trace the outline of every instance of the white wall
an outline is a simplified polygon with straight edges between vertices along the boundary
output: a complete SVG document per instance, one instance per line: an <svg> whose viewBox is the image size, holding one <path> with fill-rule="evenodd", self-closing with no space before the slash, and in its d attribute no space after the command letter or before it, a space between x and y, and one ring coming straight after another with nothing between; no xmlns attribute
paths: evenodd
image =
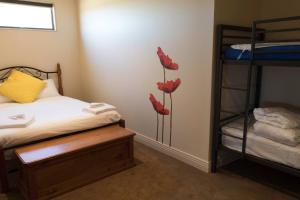
<svg viewBox="0 0 300 200"><path fill-rule="evenodd" d="M0 63L0 68L17 65L25 65L51 71L56 69L57 62L60 62L63 72L63 84L66 95L79 98L81 95L80 72L79 57L79 41L77 15L77 8L75 0L52 0L50 1L40 1L43 2L54 2L55 6L56 15L57 31L28 30L12 29L0 29L0 42L1 46L0 51L1 56Z"/></svg>
<svg viewBox="0 0 300 200"><path fill-rule="evenodd" d="M149 93L154 93L161 101L161 94L156 87L156 82L162 81L162 68L156 54L156 47L161 46L180 66L179 72L168 72L169 80L179 76L183 83L174 95L174 131L173 146L178 149L209 162L210 116L211 98L212 64L214 11L214 0L155 0L151 1L143 0L80 0L79 4L81 32L81 61L85 83L84 88L86 100L97 101L105 101L116 105L127 122L128 127L150 138L155 138L156 130L156 115L148 99ZM165 137L168 138L168 124Z"/></svg>

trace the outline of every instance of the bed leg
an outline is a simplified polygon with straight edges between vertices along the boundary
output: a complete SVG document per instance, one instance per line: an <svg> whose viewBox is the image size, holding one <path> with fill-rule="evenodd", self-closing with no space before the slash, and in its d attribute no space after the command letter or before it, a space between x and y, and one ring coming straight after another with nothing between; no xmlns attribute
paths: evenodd
<svg viewBox="0 0 300 200"><path fill-rule="evenodd" d="M7 176L6 164L5 160L4 151L2 147L0 147L0 180L1 186L0 190L1 190L0 192L3 193L7 193L9 189L8 181Z"/></svg>
<svg viewBox="0 0 300 200"><path fill-rule="evenodd" d="M126 128L126 124L124 119L121 119L119 122L119 126L125 128Z"/></svg>

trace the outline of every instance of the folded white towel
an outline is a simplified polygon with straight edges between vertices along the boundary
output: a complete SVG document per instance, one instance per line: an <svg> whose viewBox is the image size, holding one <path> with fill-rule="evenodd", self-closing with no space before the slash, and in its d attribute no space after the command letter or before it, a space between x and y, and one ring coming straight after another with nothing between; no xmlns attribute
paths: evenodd
<svg viewBox="0 0 300 200"><path fill-rule="evenodd" d="M101 103L105 105L102 105L97 107L91 108L92 107L84 108L83 110L84 112L88 112L94 114L98 114L110 111L116 110L116 107L113 106L105 103Z"/></svg>
<svg viewBox="0 0 300 200"><path fill-rule="evenodd" d="M277 127L257 121L254 125L254 133L259 136L272 140L279 143L294 147L300 144L300 129L285 129Z"/></svg>
<svg viewBox="0 0 300 200"><path fill-rule="evenodd" d="M90 103L90 106L88 107L93 108L97 108L102 107L108 104L102 103Z"/></svg>
<svg viewBox="0 0 300 200"><path fill-rule="evenodd" d="M8 115L0 114L0 129L15 128L24 128L28 126L34 122L34 116L29 114L14 114Z"/></svg>
<svg viewBox="0 0 300 200"><path fill-rule="evenodd" d="M300 115L293 112L287 109L279 107L271 107L267 108L258 108L254 109L254 115L256 120L265 123L278 127L287 129L291 129L300 127Z"/></svg>

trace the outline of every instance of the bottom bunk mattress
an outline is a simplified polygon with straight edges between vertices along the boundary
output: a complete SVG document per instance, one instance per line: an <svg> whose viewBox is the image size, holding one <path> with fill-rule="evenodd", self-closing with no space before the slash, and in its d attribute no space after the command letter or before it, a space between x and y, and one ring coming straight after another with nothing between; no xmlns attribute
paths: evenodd
<svg viewBox="0 0 300 200"><path fill-rule="evenodd" d="M13 147L31 142L66 134L85 130L103 126L113 123L118 122L121 118L120 114L114 110L105 112L97 115L86 112L83 111L83 108L89 107L89 103L63 96L59 96L55 97L52 97L40 99L32 103L25 104L11 103L6 103L0 104L0 114L9 116L15 114L29 114L35 117L33 123L25 128L12 128L0 129L0 145L4 148L8 148Z"/></svg>
<svg viewBox="0 0 300 200"><path fill-rule="evenodd" d="M255 135L253 132L253 127L251 126L247 135L247 142L246 153L255 156L272 161L274 161L291 167L300 169L300 145L293 147L278 143L260 136ZM243 124L244 120L241 119L222 127L222 132L228 135L232 135L233 136L242 138L243 134ZM222 141L224 146L237 151L242 151L242 140L237 139L229 136L223 135Z"/></svg>

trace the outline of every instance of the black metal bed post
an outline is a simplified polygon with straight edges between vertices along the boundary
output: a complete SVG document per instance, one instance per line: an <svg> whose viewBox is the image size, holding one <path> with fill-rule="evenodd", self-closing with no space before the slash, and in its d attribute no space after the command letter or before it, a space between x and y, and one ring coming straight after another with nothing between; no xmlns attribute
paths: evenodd
<svg viewBox="0 0 300 200"><path fill-rule="evenodd" d="M263 70L263 66L261 65L257 65L256 72L256 78L255 95L255 100L254 104L255 108L258 108L260 105L261 92L262 82ZM265 41L265 33L260 33L258 38L259 42L261 42Z"/></svg>
<svg viewBox="0 0 300 200"><path fill-rule="evenodd" d="M261 92L262 82L263 68L264 67L259 65L257 66L256 77L256 81L255 96L255 100L254 104L255 108L258 108L260 105Z"/></svg>
<svg viewBox="0 0 300 200"><path fill-rule="evenodd" d="M248 120L250 109L250 105L251 101L250 100L251 96L251 92L252 74L255 56L256 32L256 22L253 22L252 29L251 48L251 53L248 72L247 85L247 91L245 105L244 127L243 134L242 153L242 157L245 158L246 156L247 135L248 130L248 126L249 120Z"/></svg>
<svg viewBox="0 0 300 200"><path fill-rule="evenodd" d="M223 70L222 52L223 36L223 26L218 24L217 29L217 39L216 50L215 77L216 82L215 80L214 93L214 122L213 131L212 152L212 165L211 172L214 173L217 171L218 152L218 148L220 139L219 131L221 103L222 86Z"/></svg>

